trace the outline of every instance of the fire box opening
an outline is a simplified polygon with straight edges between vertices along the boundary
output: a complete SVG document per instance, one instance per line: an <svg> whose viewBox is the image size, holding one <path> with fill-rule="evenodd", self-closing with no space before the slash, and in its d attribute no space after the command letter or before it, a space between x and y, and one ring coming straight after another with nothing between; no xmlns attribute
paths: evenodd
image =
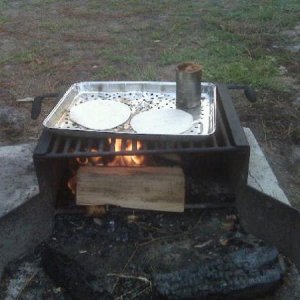
<svg viewBox="0 0 300 300"><path fill-rule="evenodd" d="M139 155L112 155L98 156L95 148L91 147L88 156L81 156L69 158L63 161L66 166L59 186L56 204L57 209L69 209L89 211L96 211L101 207L100 211L109 205L135 209L182 212L186 208L196 208L232 206L235 197L224 168L224 157L221 155L217 157L209 155L168 153L153 155L149 154ZM133 145L129 140L115 139L113 149L118 154L124 146L127 151L132 151ZM143 150L143 141L136 141L137 152ZM106 139L106 147L111 147L111 139Z"/></svg>

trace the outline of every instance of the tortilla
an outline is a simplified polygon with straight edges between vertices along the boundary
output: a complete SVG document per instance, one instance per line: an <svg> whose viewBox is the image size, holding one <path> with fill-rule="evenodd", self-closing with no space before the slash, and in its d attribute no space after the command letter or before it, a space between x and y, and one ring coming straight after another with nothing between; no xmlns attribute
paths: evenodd
<svg viewBox="0 0 300 300"><path fill-rule="evenodd" d="M131 112L129 106L119 102L108 100L93 100L95 101L90 101L74 106L70 110L70 119L74 122L80 125L90 129L97 130L106 130L114 128L122 124L127 121L130 116Z"/></svg>
<svg viewBox="0 0 300 300"><path fill-rule="evenodd" d="M152 109L148 111L140 113L132 118L131 123L132 128L138 133L145 134L180 134L190 129L193 123L193 119L192 115L188 113L178 109L167 109Z"/></svg>

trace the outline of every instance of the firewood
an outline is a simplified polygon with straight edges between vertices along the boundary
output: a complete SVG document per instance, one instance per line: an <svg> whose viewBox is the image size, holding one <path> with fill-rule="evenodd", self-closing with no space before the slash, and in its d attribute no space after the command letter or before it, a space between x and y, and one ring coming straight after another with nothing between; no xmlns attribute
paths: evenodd
<svg viewBox="0 0 300 300"><path fill-rule="evenodd" d="M184 212L185 184L184 175L182 169L178 167L140 167L136 168L124 167L95 167L83 166L78 171L78 178L76 195L77 205L113 205L130 208L139 209L178 212Z"/></svg>

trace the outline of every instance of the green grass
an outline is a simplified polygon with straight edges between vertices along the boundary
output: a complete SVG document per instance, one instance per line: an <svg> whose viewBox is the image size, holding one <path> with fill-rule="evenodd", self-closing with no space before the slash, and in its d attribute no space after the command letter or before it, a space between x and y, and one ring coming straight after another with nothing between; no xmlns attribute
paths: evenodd
<svg viewBox="0 0 300 300"><path fill-rule="evenodd" d="M55 33L60 32L66 29L71 27L73 23L71 22L46 21L42 21L40 24L40 27L41 29L51 33Z"/></svg>
<svg viewBox="0 0 300 300"><path fill-rule="evenodd" d="M56 9L47 18L35 19L39 31L36 38L46 45L59 45L59 54L62 60L68 60L68 50L80 54L75 63L83 65L86 59L93 62L100 58L102 69L90 70L91 77L103 80L124 79L156 80L164 76L160 75L182 61L191 60L198 62L204 66L203 79L211 81L249 84L258 88L281 89L282 87L278 81L280 65L284 65L295 71L293 65L297 65L297 57L280 48L288 42L279 32L292 28L300 19L300 0L198 0L163 0L159 1L137 0L120 1L116 0L88 0L84 3L75 0L71 4L64 1L44 0L34 0L23 5L30 9ZM51 49L46 47L43 51L36 51L33 44L26 50L0 55L0 63L24 63L32 61L40 54L50 59L45 66L51 66ZM5 12L0 19L0 25L8 26L5 9L10 3L5 0L0 0L0 9ZM96 39L98 32L100 37L103 32L108 36L107 40ZM86 36L91 37L89 41L79 39ZM61 39L64 35L67 40L65 46ZM279 48L273 48L276 44Z"/></svg>
<svg viewBox="0 0 300 300"><path fill-rule="evenodd" d="M36 6L43 6L55 3L56 2L58 1L56 0L33 0L29 3L24 3L25 7Z"/></svg>
<svg viewBox="0 0 300 300"><path fill-rule="evenodd" d="M0 0L0 12L7 8L8 4L8 1L6 0Z"/></svg>
<svg viewBox="0 0 300 300"><path fill-rule="evenodd" d="M129 74L131 80L135 80L140 81L138 80L145 81L156 81L158 78L157 69L152 65L140 65L142 66L138 66L133 70L132 74Z"/></svg>
<svg viewBox="0 0 300 300"><path fill-rule="evenodd" d="M113 50L108 48L104 48L99 51L99 55L106 60L108 64L121 64L132 65L136 63L137 56L132 53L125 51L127 50L122 47L120 47Z"/></svg>
<svg viewBox="0 0 300 300"><path fill-rule="evenodd" d="M94 75L93 73L92 79L97 81L110 80L111 80L115 79L118 73L118 69L115 67L111 65L104 65L106 66L101 66L95 73Z"/></svg>
<svg viewBox="0 0 300 300"><path fill-rule="evenodd" d="M3 25L9 21L9 18L6 16L1 16L0 14L0 25Z"/></svg>
<svg viewBox="0 0 300 300"><path fill-rule="evenodd" d="M25 63L29 63L33 61L37 58L37 54L33 51L27 50L22 50L16 53L3 56L0 57L0 65L3 64L9 63L14 64L18 64L18 63L22 64Z"/></svg>
<svg viewBox="0 0 300 300"><path fill-rule="evenodd" d="M176 48L167 50L162 53L158 62L162 65L172 65L182 61L194 61L202 64L204 68L203 77L204 80L230 83L239 83L250 84L256 87L262 87L279 88L277 80L278 74L278 63L275 56L267 55L259 55L259 57L255 59L252 58L246 47L240 46L234 46L230 44L225 44L218 42L214 42L208 47L191 47L176 49Z"/></svg>
<svg viewBox="0 0 300 300"><path fill-rule="evenodd" d="M173 24L170 28L169 35L177 37L176 43L171 43L160 53L158 61L161 66L174 65L182 61L191 60L201 63L204 67L204 79L214 81L251 84L255 87L261 87L275 89L283 89L278 80L278 67L292 58L284 52L272 49L272 44L279 44L284 42L279 32L294 25L300 18L300 2L295 0L279 1L242 1L219 1L220 5L212 5L212 1L203 1L198 6L198 10L204 9L205 14L197 16L203 20L197 24L202 29L195 33L196 17L194 13L197 9L193 3L193 13L188 14L188 8L183 16L177 16L173 18ZM227 9L223 5L227 3Z"/></svg>
<svg viewBox="0 0 300 300"><path fill-rule="evenodd" d="M24 47L11 52L0 55L0 66L4 64L18 65L19 63L23 67L23 64L34 63L39 64L38 60L46 66L50 63L46 60L48 55L59 55L59 49L57 45L53 44L45 44L42 42L36 40L32 42L31 47ZM64 60L69 60L69 57Z"/></svg>

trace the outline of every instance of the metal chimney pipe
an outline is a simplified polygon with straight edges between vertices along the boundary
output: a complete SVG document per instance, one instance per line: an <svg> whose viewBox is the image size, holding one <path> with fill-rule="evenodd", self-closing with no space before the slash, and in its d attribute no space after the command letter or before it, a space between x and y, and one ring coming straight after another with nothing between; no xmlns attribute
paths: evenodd
<svg viewBox="0 0 300 300"><path fill-rule="evenodd" d="M200 106L201 100L201 86L202 70L202 66L198 64L191 62L185 62L180 64L176 68L176 108L186 110Z"/></svg>

